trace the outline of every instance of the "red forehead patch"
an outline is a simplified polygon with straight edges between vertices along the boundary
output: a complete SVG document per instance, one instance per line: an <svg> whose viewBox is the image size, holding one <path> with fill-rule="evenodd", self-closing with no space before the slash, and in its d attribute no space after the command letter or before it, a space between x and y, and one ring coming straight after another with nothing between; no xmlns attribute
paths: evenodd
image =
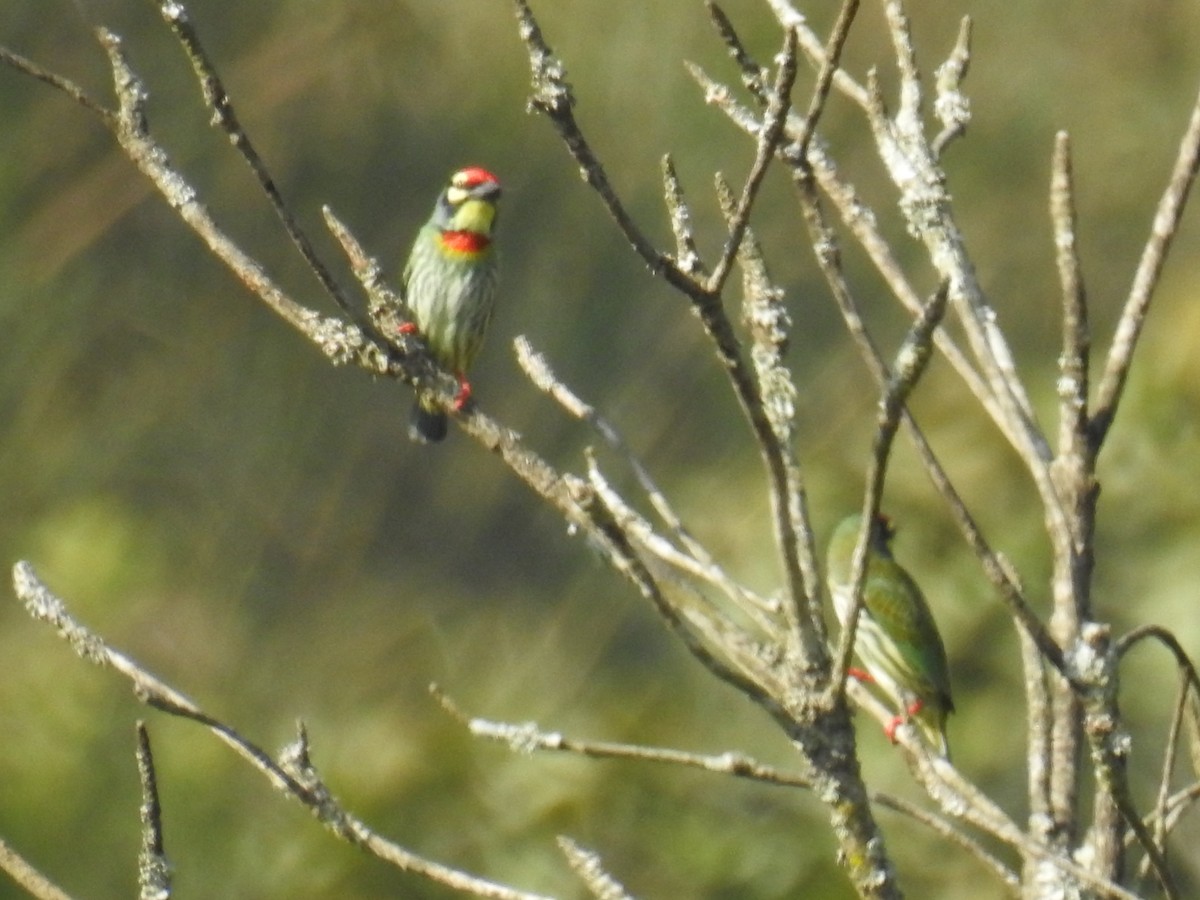
<svg viewBox="0 0 1200 900"><path fill-rule="evenodd" d="M453 181L456 185L466 188L470 188L485 183L498 183L498 179L490 172L480 167L466 167L455 174Z"/></svg>

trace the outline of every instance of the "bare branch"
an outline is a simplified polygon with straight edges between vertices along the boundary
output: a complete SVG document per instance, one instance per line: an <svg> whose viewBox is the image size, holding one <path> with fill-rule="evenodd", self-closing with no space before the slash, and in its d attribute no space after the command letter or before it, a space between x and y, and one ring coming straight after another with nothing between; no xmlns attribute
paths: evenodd
<svg viewBox="0 0 1200 900"><path fill-rule="evenodd" d="M639 458L633 452L616 428L556 377L546 359L534 350L525 337L519 335L514 342L518 361L535 386L555 399L568 413L590 425L611 449L623 458L654 509L686 552L679 551L666 539L656 534L651 526L614 493L605 496L605 501L613 510L623 528L657 556L678 569L718 587L741 608L772 614L779 612L779 603L759 596L734 580L720 565L684 524ZM758 619L764 626L767 620Z"/></svg>
<svg viewBox="0 0 1200 900"><path fill-rule="evenodd" d="M142 844L139 856L139 900L165 900L171 896L171 873L164 849L161 813L156 777L148 732L143 721L136 722L137 742L136 756L142 795L140 812Z"/></svg>
<svg viewBox="0 0 1200 900"><path fill-rule="evenodd" d="M912 233L925 243L932 265L951 286L951 298L974 355L1009 423L1009 434L1017 439L1013 445L1027 466L1046 508L1052 512L1062 507L1047 467L1052 455L1036 420L1010 351L977 278L963 236L956 223L946 179L925 136L921 115L922 93L909 22L900 0L884 0L884 7L901 78L899 109L894 120L888 119L877 101L868 112L880 157L899 193L898 206Z"/></svg>
<svg viewBox="0 0 1200 900"><path fill-rule="evenodd" d="M101 118L105 125L111 129L116 125L116 114L93 99L79 86L70 80L47 70L28 59L3 47L0 47L0 61L18 71L35 78L67 95L73 101Z"/></svg>
<svg viewBox="0 0 1200 900"><path fill-rule="evenodd" d="M70 896L43 875L6 842L0 837L0 870L8 874L15 883L37 900L71 900Z"/></svg>
<svg viewBox="0 0 1200 900"><path fill-rule="evenodd" d="M592 895L599 900L633 900L633 898L619 882L604 870L602 861L597 853L586 849L568 837L559 836L557 842L572 869L584 881Z"/></svg>
<svg viewBox="0 0 1200 900"><path fill-rule="evenodd" d="M265 270L220 229L189 183L171 164L165 151L151 137L145 115L145 87L126 61L119 37L101 28L97 37L108 54L119 102L118 114L103 119L127 155L156 188L183 220L205 243L209 248L249 289L289 323L316 344L333 364L353 362L379 374L387 372L387 354L365 337L361 330L333 318L324 317L294 301L274 283Z"/></svg>
<svg viewBox="0 0 1200 900"><path fill-rule="evenodd" d="M932 354L932 335L946 313L948 286L944 283L926 305L921 315L912 325L896 356L880 402L876 430L864 493L862 513L862 524L852 559L850 591L852 605L838 644L832 681L833 689L839 694L844 692L864 597L870 532L879 513L892 445L908 397L923 373Z"/></svg>
<svg viewBox="0 0 1200 900"><path fill-rule="evenodd" d="M599 195L610 215L633 248L654 274L662 276L671 284L685 291L696 288L692 278L673 261L657 250L634 222L616 193L603 167L577 123L573 111L575 100L562 63L548 46L526 0L514 0L520 35L526 46L532 70L532 94L529 100L529 108L546 116L554 126L579 168L581 176Z"/></svg>
<svg viewBox="0 0 1200 900"><path fill-rule="evenodd" d="M941 132L933 139L931 147L936 157L940 158L949 143L964 134L971 115L969 99L962 93L961 86L969 68L972 21L969 15L962 18L956 44L950 56L937 70L934 110L943 127Z"/></svg>
<svg viewBox="0 0 1200 900"><path fill-rule="evenodd" d="M1054 825L1051 813L1050 731L1051 727L1049 694L1042 657L1038 644L1018 620L1016 629L1020 645L1026 703L1027 740L1026 759L1030 808L1029 820L1031 833L1038 839L1049 841L1053 837Z"/></svg>
<svg viewBox="0 0 1200 900"><path fill-rule="evenodd" d="M662 159L662 172L664 184L664 194L673 232L676 239L676 262L682 270L694 279L700 280L706 271L697 247L691 222L691 211L684 197L683 189L671 155L667 154Z"/></svg>
<svg viewBox="0 0 1200 900"><path fill-rule="evenodd" d="M1192 108L1190 120L1182 140L1168 184L1159 202L1148 238L1112 341L1096 400L1092 423L1094 445L1098 448L1102 445L1113 420L1125 386L1135 349L1166 257L1179 225L1193 182L1200 167L1200 96Z"/></svg>
<svg viewBox="0 0 1200 900"><path fill-rule="evenodd" d="M1200 693L1200 676L1195 665L1178 639L1172 632L1158 625L1148 624L1133 629L1113 642L1113 652L1120 659L1140 643L1148 640L1158 642L1171 652L1175 659L1177 665L1196 691Z"/></svg>
<svg viewBox="0 0 1200 900"><path fill-rule="evenodd" d="M559 752L600 759L615 759L675 766L782 787L813 790L812 780L802 775L778 769L739 752L731 751L715 755L701 754L668 748L574 739L559 732L545 732L534 723L510 724L469 716L435 684L429 690L444 709L476 737L506 744L515 753ZM926 826L965 849L996 874L1001 881L1011 887L1019 886L1016 875L975 841L964 834L947 819L887 793L870 792L871 802L887 808Z"/></svg>
<svg viewBox="0 0 1200 900"><path fill-rule="evenodd" d="M796 30L800 46L813 65L819 70L829 63L828 49L807 24L805 17L794 8L788 0L765 0L783 28ZM837 89L861 106L866 102L865 90L850 75L840 68L834 66L833 84ZM833 31L836 35L837 25Z"/></svg>
<svg viewBox="0 0 1200 900"><path fill-rule="evenodd" d="M307 739L301 732L303 753L285 752L277 763L269 754L245 738L231 726L203 711L197 704L121 652L108 646L104 640L73 618L63 602L41 582L28 562L17 563L13 570L14 590L33 618L51 625L84 660L115 670L129 680L139 701L166 713L202 724L269 780L274 788L305 805L332 833L400 869L464 892L494 900L551 900L543 896L510 888L425 859L382 837L341 807L310 765L298 770L294 763L300 757L307 764Z"/></svg>
<svg viewBox="0 0 1200 900"><path fill-rule="evenodd" d="M944 333L938 332L938 345L1010 443L1022 456L1044 501L1059 522L1063 519L1062 505L1049 471L1050 449L1032 421L1028 401L1017 402L1024 394L993 312L985 307L967 328L974 352L983 363L990 380L984 380ZM797 184L813 176L834 200L840 213L900 300L915 314L922 302L907 281L879 229L869 206L842 180L818 140L813 142L804 161L795 161L793 177ZM758 118L746 107L736 102L728 88L708 77L700 68L689 64L688 69L705 92L705 101L716 105L741 129L751 135L758 134ZM970 273L970 283L982 298L959 233L953 230L948 246L938 245L956 265L938 265L939 271L947 271L952 286L951 301L955 301L959 269ZM872 112L883 144L898 168L904 157L882 110ZM925 208L929 222L943 222L936 198L913 196L907 202L913 215ZM940 178L936 172L926 172L938 197L949 202L944 186L939 188ZM799 124L789 120L788 135L793 142L798 134ZM1003 390L996 390L988 382L1010 381ZM926 147L927 167L936 169ZM964 534L974 547L977 543L965 529ZM961 528L965 518L956 516ZM912 178L903 181L911 186Z"/></svg>
<svg viewBox="0 0 1200 900"><path fill-rule="evenodd" d="M1011 613L1030 635L1045 658L1061 671L1064 666L1062 652L1026 601L1016 578L1005 561L990 548L966 506L913 418L904 409L902 419L928 475L946 502L957 524ZM880 389L885 390L889 376L881 355L866 328L842 271L840 249L836 236L827 223L811 179L801 172L796 178L810 238L818 263L851 334Z"/></svg>
<svg viewBox="0 0 1200 900"><path fill-rule="evenodd" d="M1155 844L1159 849L1165 862L1168 853L1167 838L1169 833L1167 812L1178 748L1192 693L1192 688L1186 672L1181 672L1177 697L1165 744L1158 791L1153 812L1147 818L1146 825L1152 832ZM1146 856L1138 873L1143 878L1149 873L1150 859Z"/></svg>
<svg viewBox="0 0 1200 900"><path fill-rule="evenodd" d="M788 30L779 59L777 77L772 89L758 139L756 156L735 210L729 216L729 235L720 259L704 286L706 291L713 294L720 293L731 270L733 262L740 249L751 211L769 164L775 156L791 106L790 96L796 75L796 38L794 32Z"/></svg>
<svg viewBox="0 0 1200 900"><path fill-rule="evenodd" d="M179 0L157 0L161 15L181 44L192 66L200 86L205 103L213 113L212 124L226 132L232 144L248 165L288 235L322 286L346 315L365 332L368 328L367 322L350 303L328 269L320 259L306 234L288 208L274 181L239 120L223 83L211 62L187 11Z"/></svg>
<svg viewBox="0 0 1200 900"><path fill-rule="evenodd" d="M1060 426L1059 453L1084 461L1092 457L1088 435L1088 407L1090 348L1087 301L1077 247L1076 218L1069 136L1064 132L1058 132L1056 139L1050 195L1051 216L1054 228L1054 239L1063 300L1063 350L1061 355L1058 388L1060 403Z"/></svg>
<svg viewBox="0 0 1200 900"><path fill-rule="evenodd" d="M786 148L789 155L795 162L805 158L819 119L826 105L833 80L839 69L841 55L859 7L859 0L844 0L839 14L826 45L810 104L797 133L793 132L793 146ZM788 33L795 34L796 29L790 29Z"/></svg>
<svg viewBox="0 0 1200 900"><path fill-rule="evenodd" d="M441 706L476 737L505 744L515 753L559 752L601 759L617 759L682 767L784 787L814 790L811 778L781 770L734 751L710 756L669 748L580 740L557 732L541 730L535 723L511 724L470 716L435 684L429 690ZM974 823L1027 855L1045 859L1100 891L1102 896L1138 900L1137 896L1092 874L1069 859L1062 858L1051 849L1029 840L1003 812L961 777L945 760L932 758L909 726L902 726L896 736L912 760L921 760L917 768L923 778L936 785L935 798L939 795L958 817ZM1010 887L1015 875L948 820L886 793L870 792L871 801L926 825L970 852ZM893 714L863 690L862 706L886 721Z"/></svg>
<svg viewBox="0 0 1200 900"><path fill-rule="evenodd" d="M784 450L779 446L763 408L762 400L733 328L722 306L720 296L697 282L670 259L655 250L628 217L599 162L576 123L572 109L574 101L561 64L547 46L526 0L515 0L521 36L528 50L533 76L532 108L548 116L590 185L598 192L629 242L655 274L687 296L715 346L717 356L729 376L736 395L755 432L768 470L776 536L788 583L789 602L785 608L801 659L800 671L820 672L826 651L820 636L824 628L813 599L817 592L815 566L810 555L799 551L798 540L789 515L790 489Z"/></svg>
<svg viewBox="0 0 1200 900"><path fill-rule="evenodd" d="M1129 737L1120 726L1121 720L1117 705L1117 646L1111 641L1109 626L1089 621L1081 626L1079 639L1071 654L1070 665L1075 674L1084 711L1083 731L1088 741L1097 782L1097 819L1101 817L1103 803L1113 804L1126 824L1132 829L1150 861L1166 897L1175 898L1179 896L1165 859L1135 806L1128 781ZM1121 837L1119 830L1099 820L1092 838L1098 843L1095 852L1103 862L1113 859L1106 867L1119 877L1118 857ZM1111 849L1104 844L1117 844Z"/></svg>

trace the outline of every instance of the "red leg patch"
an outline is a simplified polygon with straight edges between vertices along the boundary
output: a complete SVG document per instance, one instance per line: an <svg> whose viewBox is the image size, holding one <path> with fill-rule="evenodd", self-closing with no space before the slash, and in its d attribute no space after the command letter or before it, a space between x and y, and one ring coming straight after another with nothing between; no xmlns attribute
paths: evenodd
<svg viewBox="0 0 1200 900"><path fill-rule="evenodd" d="M907 722L911 716L917 715L923 708L924 704L920 699L915 699L907 708L905 713L896 715L885 728L885 733L890 742L894 744L896 743L895 733L899 726Z"/></svg>
<svg viewBox="0 0 1200 900"><path fill-rule="evenodd" d="M894 745L897 741L895 734L898 727L906 721L907 717L903 715L896 715L885 728L885 734L890 742Z"/></svg>
<svg viewBox="0 0 1200 900"><path fill-rule="evenodd" d="M462 411L470 400L472 395L472 390L469 382L460 372L459 377L459 389L454 400L454 407L456 411Z"/></svg>

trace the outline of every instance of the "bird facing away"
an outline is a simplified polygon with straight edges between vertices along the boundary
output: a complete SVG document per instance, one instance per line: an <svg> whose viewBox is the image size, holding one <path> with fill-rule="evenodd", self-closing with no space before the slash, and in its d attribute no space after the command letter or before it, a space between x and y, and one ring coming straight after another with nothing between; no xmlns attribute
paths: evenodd
<svg viewBox="0 0 1200 900"><path fill-rule="evenodd" d="M402 276L402 296L413 319L402 331L420 333L433 359L460 379L454 407L461 410L472 394L466 373L481 347L494 307L497 268L492 242L501 188L498 179L484 168L468 167L455 172L437 200L431 218L420 228ZM414 405L408 434L412 440L423 443L442 441L447 432L447 416L429 396L419 393Z"/></svg>
<svg viewBox="0 0 1200 900"><path fill-rule="evenodd" d="M867 563L862 602L855 638L855 651L867 671L851 670L852 675L879 685L901 711L887 728L888 737L894 740L895 729L911 716L935 750L948 759L949 751L945 727L947 715L953 710L946 650L924 596L907 571L893 559L890 544L895 532L888 517L878 516L871 526L867 549ZM861 514L843 519L830 541L827 563L827 577L836 615L844 630L852 609L852 561L862 522Z"/></svg>

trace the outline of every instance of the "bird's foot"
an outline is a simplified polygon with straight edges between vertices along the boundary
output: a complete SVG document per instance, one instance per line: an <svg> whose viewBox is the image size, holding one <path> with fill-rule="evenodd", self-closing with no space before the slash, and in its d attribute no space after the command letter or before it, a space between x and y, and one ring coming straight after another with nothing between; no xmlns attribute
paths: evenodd
<svg viewBox="0 0 1200 900"><path fill-rule="evenodd" d="M874 678L866 670L855 667L850 667L846 670L848 675L861 683L874 683Z"/></svg>
<svg viewBox="0 0 1200 900"><path fill-rule="evenodd" d="M460 372L459 377L459 389L454 398L454 410L460 412L468 405L472 397L472 389L468 380Z"/></svg>
<svg viewBox="0 0 1200 900"><path fill-rule="evenodd" d="M900 725L906 724L911 717L917 715L923 707L923 702L917 698L909 705L904 713L895 715L885 729L885 734L891 743L895 744L897 742L896 735L896 731Z"/></svg>
<svg viewBox="0 0 1200 900"><path fill-rule="evenodd" d="M397 328L397 332L400 334L417 334L419 331L418 327L415 322L409 321L401 323Z"/></svg>

